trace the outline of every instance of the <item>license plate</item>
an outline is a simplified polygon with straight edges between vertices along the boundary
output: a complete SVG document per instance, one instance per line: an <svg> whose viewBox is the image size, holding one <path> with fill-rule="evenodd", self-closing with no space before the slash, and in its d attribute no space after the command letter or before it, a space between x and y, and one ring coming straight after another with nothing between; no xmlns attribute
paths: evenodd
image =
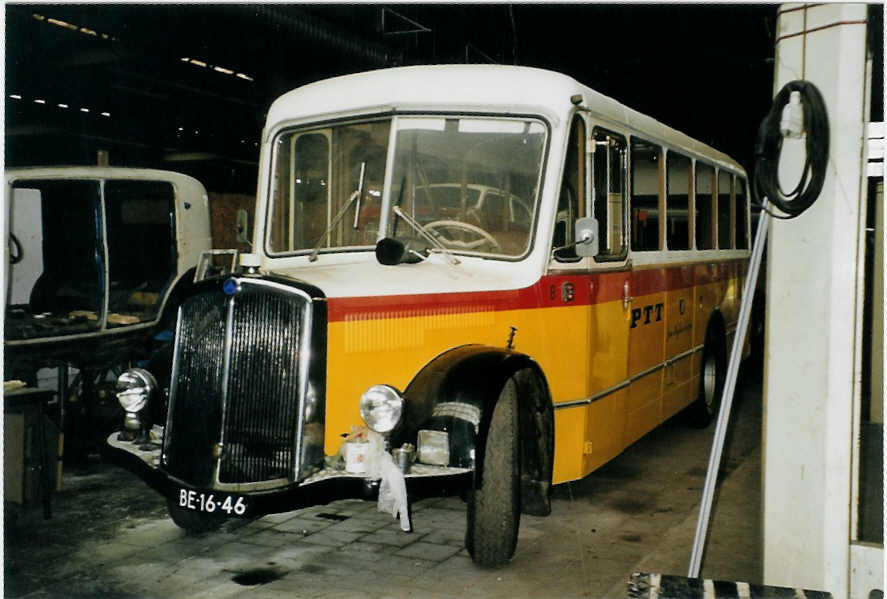
<svg viewBox="0 0 887 599"><path fill-rule="evenodd" d="M208 493L182 488L180 488L178 495L178 505L183 508L204 513L222 513L230 515L243 515L247 509L247 500L242 496L224 494Z"/></svg>

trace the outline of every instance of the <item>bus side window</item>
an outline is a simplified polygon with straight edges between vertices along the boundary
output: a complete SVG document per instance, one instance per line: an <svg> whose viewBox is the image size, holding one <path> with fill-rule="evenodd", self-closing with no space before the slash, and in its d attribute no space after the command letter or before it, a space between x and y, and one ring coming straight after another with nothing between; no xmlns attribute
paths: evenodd
<svg viewBox="0 0 887 599"><path fill-rule="evenodd" d="M659 194L660 168L662 163L660 147L633 137L630 142L631 156L631 250L637 251L661 250L661 245L659 237L660 217Z"/></svg>
<svg viewBox="0 0 887 599"><path fill-rule="evenodd" d="M552 248L556 250L553 254L558 261L569 262L577 262L581 258L577 255L574 243L574 223L576 219L584 216L584 161L585 129L584 122L578 115L573 122L566 155L563 178L560 191Z"/></svg>
<svg viewBox="0 0 887 599"><path fill-rule="evenodd" d="M740 177L735 177L735 212L736 216L735 223L735 247L738 249L748 249L748 237L747 230L748 206L746 196L746 183L744 179Z"/></svg>
<svg viewBox="0 0 887 599"><path fill-rule="evenodd" d="M714 225L714 207L713 202L714 168L706 164L696 162L695 177L695 200L696 248L701 250L714 248Z"/></svg>
<svg viewBox="0 0 887 599"><path fill-rule="evenodd" d="M690 159L675 152L669 151L667 155L667 194L666 217L667 221L666 234L667 247L672 250L686 250L690 249L689 234L689 194L691 166Z"/></svg>
<svg viewBox="0 0 887 599"><path fill-rule="evenodd" d="M732 201L731 188L731 174L723 170L719 170L717 180L718 181L717 192L718 247L721 249L729 249L733 247L731 240L731 219L733 219L734 205Z"/></svg>
<svg viewBox="0 0 887 599"><path fill-rule="evenodd" d="M626 200L627 149L625 140L622 136L600 129L595 129L593 137L594 149L592 165L594 215L598 222L599 248L598 260L617 260L627 255L625 214Z"/></svg>

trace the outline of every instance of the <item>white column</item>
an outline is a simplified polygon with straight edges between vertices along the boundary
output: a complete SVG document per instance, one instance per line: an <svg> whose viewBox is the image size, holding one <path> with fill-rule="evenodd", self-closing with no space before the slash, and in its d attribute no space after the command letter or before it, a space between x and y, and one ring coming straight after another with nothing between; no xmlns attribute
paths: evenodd
<svg viewBox="0 0 887 599"><path fill-rule="evenodd" d="M824 97L830 124L830 155L824 188L816 204L794 221L772 221L767 268L767 339L764 387L763 547L765 584L826 590L839 599L848 597L852 438L857 280L857 252L859 247L864 125L866 8L865 4L790 5L781 6L777 29L775 91L793 79L806 79L818 87ZM793 189L795 181L784 181L783 189Z"/></svg>

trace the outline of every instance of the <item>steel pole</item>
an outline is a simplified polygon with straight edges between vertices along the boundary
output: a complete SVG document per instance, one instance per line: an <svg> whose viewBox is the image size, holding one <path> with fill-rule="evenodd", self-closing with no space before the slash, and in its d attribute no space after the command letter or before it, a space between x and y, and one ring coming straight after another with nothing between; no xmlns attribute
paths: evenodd
<svg viewBox="0 0 887 599"><path fill-rule="evenodd" d="M721 460L726 431L729 420L742 351L747 334L753 300L767 235L770 216L767 211L768 203L765 197L763 202L740 307L737 329L733 342L713 440L695 535L688 572L688 578L699 578L708 529L714 492Z"/></svg>

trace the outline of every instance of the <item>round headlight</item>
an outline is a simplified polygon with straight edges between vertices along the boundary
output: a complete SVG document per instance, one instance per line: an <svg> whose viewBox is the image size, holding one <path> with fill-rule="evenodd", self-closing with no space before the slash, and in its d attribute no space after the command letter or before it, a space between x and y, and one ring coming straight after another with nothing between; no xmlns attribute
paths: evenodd
<svg viewBox="0 0 887 599"><path fill-rule="evenodd" d="M140 368L134 368L126 371L117 378L116 394L122 408L129 413L136 413L144 409L157 386L156 380L150 372Z"/></svg>
<svg viewBox="0 0 887 599"><path fill-rule="evenodd" d="M394 429L401 419L403 408L403 399L395 388L388 385L373 385L361 396L360 405L360 412L363 419L369 428L378 433L387 433Z"/></svg>

